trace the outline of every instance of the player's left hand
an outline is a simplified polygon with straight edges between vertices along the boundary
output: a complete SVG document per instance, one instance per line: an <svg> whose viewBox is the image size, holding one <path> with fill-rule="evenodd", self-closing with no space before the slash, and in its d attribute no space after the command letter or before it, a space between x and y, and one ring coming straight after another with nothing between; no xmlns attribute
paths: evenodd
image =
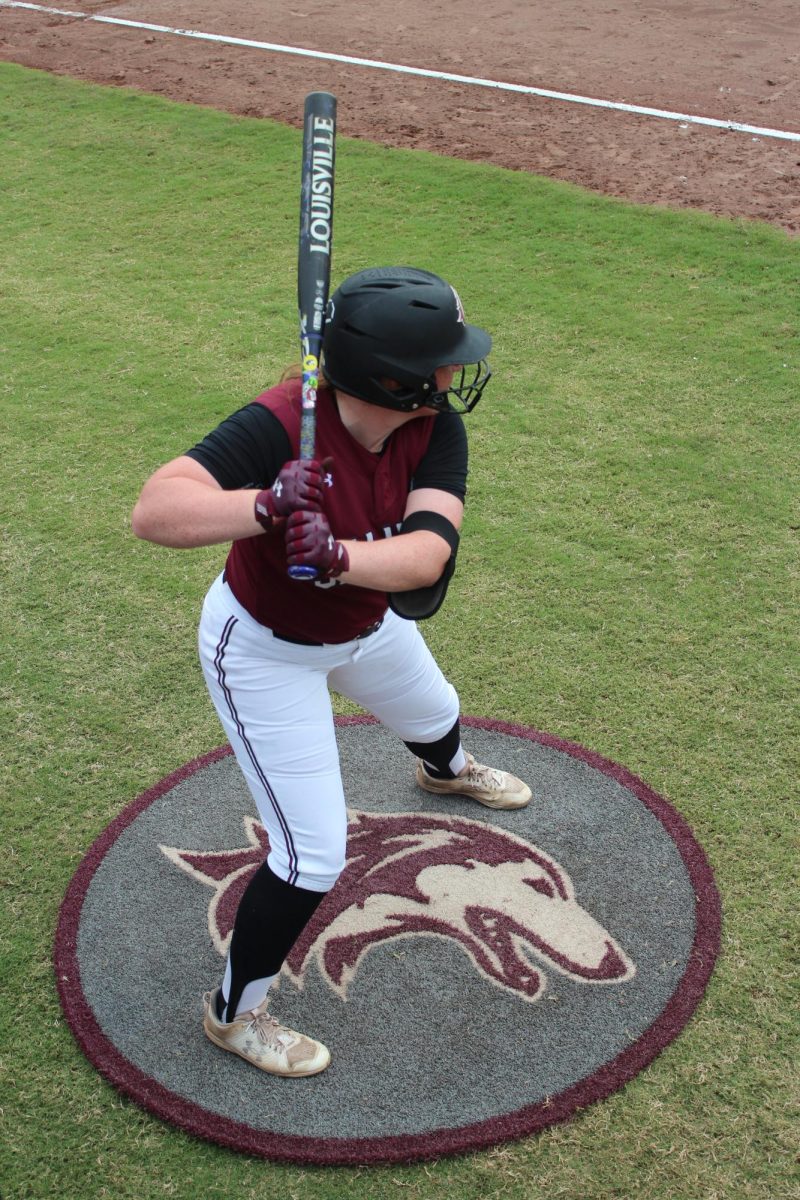
<svg viewBox="0 0 800 1200"><path fill-rule="evenodd" d="M295 511L287 519L285 535L288 566L312 566L318 571L320 579L325 580L336 578L349 568L349 557L346 547L334 538L327 519L322 512Z"/></svg>

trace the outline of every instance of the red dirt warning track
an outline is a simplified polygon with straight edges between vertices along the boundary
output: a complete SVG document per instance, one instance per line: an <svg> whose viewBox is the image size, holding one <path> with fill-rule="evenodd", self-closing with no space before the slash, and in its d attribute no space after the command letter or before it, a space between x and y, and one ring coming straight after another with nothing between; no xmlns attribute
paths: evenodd
<svg viewBox="0 0 800 1200"><path fill-rule="evenodd" d="M311 90L332 90L340 100L340 133L394 146L411 146L537 173L638 202L703 209L720 215L763 219L794 233L800 231L800 143L397 73L185 38L23 9L0 7L0 58L101 83L121 85L247 115L272 117L299 126L303 95ZM124 3L85 0L56 7L466 75L800 133L800 23L795 0L737 0L736 4L697 5L686 0L564 0L556 6L539 0L507 0L495 7L472 0L375 0L323 6L300 0L130 0Z"/></svg>

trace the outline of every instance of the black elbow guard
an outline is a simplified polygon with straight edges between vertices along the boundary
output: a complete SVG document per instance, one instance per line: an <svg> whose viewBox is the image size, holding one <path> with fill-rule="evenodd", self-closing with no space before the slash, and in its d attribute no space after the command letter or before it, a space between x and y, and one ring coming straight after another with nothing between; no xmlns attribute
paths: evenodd
<svg viewBox="0 0 800 1200"><path fill-rule="evenodd" d="M441 536L450 545L451 555L440 578L432 586L406 591L390 593L388 597L389 607L400 617L411 620L421 620L429 618L437 612L444 600L450 580L455 570L456 556L459 543L459 533L451 522L441 514L431 511L418 511L413 513L403 522L402 533L408 533L420 530L429 530Z"/></svg>

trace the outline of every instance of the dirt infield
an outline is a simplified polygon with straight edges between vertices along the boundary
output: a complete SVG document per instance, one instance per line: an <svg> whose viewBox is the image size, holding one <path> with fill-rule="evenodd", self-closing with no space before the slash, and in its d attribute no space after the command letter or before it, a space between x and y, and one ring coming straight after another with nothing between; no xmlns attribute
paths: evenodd
<svg viewBox="0 0 800 1200"><path fill-rule="evenodd" d="M268 116L298 126L305 92L317 89L333 90L340 99L340 133L395 146L411 146L537 173L640 202L699 208L718 214L766 220L794 233L800 232L800 143L491 89L97 23L30 10L0 7L0 58L101 83L126 86L252 116ZM298 0L192 0L134 0L124 3L84 0L72 10L414 66L799 133L800 31L795 0L737 0L737 4L697 5L684 0L565 0L557 6L538 0L510 0L490 10L478 0L379 0L321 7Z"/></svg>

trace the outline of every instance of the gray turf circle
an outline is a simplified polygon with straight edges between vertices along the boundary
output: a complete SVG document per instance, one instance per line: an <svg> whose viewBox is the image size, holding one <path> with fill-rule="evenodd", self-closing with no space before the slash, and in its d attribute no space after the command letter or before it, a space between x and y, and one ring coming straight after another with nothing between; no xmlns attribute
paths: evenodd
<svg viewBox="0 0 800 1200"><path fill-rule="evenodd" d="M465 743L478 759L512 770L532 785L536 799L522 812L493 812L466 800L431 796L416 787L409 752L388 732L374 723L337 727L348 806L366 812L453 815L488 824L529 841L565 868L582 905L611 934L637 968L632 980L588 985L544 961L537 961L547 981L543 996L531 1003L483 978L457 941L424 935L384 943L369 952L344 999L334 993L315 965L308 970L302 990L283 980L272 1007L281 1020L324 1041L334 1054L331 1068L320 1076L296 1082L271 1078L211 1045L201 1032L202 992L218 984L224 963L208 936L209 889L171 863L159 847L165 844L190 850L219 851L245 846L244 817L254 815L253 803L231 755L198 770L154 801L122 833L99 864L83 901L78 942L82 990L102 1030L129 1063L177 1095L219 1115L261 1130L317 1138L375 1138L426 1133L496 1118L559 1094L626 1050L659 1017L687 967L695 930L695 896L684 861L664 827L628 787L566 752L489 728L466 728Z"/></svg>

